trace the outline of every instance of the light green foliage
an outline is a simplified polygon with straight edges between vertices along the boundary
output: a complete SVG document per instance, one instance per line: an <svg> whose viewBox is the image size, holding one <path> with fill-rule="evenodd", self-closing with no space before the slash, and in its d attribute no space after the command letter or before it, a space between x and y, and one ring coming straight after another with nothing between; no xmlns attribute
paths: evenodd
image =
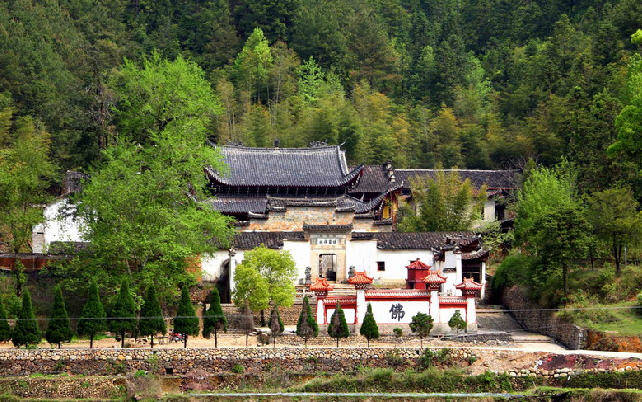
<svg viewBox="0 0 642 402"><path fill-rule="evenodd" d="M288 251L268 249L264 246L260 246L244 254L243 262L235 270L235 288L233 296L234 303L240 307L247 300L251 309L257 311L265 309L270 305L288 307L293 304L295 293L294 281L296 274L296 268L293 260Z"/></svg>
<svg viewBox="0 0 642 402"><path fill-rule="evenodd" d="M18 117L8 95L0 92L0 217L0 238L7 242L11 253L28 252L32 233L32 227L43 220L42 208L38 205L47 202L50 198L46 192L56 168L50 160L50 149L51 141L50 136L41 123L28 116Z"/></svg>
<svg viewBox="0 0 642 402"><path fill-rule="evenodd" d="M369 343L371 339L375 339L379 338L379 330L372 311L372 307L370 303L368 303L367 311L364 317L363 322L360 328L360 334L366 338L368 342L368 346L369 348Z"/></svg>
<svg viewBox="0 0 642 402"><path fill-rule="evenodd" d="M411 318L410 328L412 333L416 333L420 338L421 346L422 347L423 338L429 336L430 332L433 327L433 319L431 316L424 313L418 313Z"/></svg>
<svg viewBox="0 0 642 402"><path fill-rule="evenodd" d="M479 195L474 195L472 186L469 180L462 181L456 172L440 172L435 173L435 179L419 179L412 182L413 198L418 205L419 213L415 215L414 208L407 204L402 210L403 218L399 225L399 230L412 232L435 231L451 231L470 230L472 223L477 219L485 198L485 187L479 190Z"/></svg>
<svg viewBox="0 0 642 402"><path fill-rule="evenodd" d="M102 303L100 297L97 284L95 280L92 280L89 287L88 294L88 298L83 307L79 322L78 323L78 331L79 335L85 335L90 337L90 347L93 347L93 340L96 335L107 329L106 320L106 314Z"/></svg>
<svg viewBox="0 0 642 402"><path fill-rule="evenodd" d="M467 325L465 321L463 319L459 310L456 310L455 312L448 322L449 327L453 330L458 333L458 332L466 329Z"/></svg>
<svg viewBox="0 0 642 402"><path fill-rule="evenodd" d="M54 291L54 302L52 312L49 318L47 329L45 335L47 342L54 344L58 344L59 348L62 342L70 342L73 334L70 325L70 321L66 310L65 303L60 285L57 285Z"/></svg>
<svg viewBox="0 0 642 402"><path fill-rule="evenodd" d="M227 331L227 320L224 314L221 306L219 293L217 289L213 288L210 293L209 301L210 305L209 309L206 310L203 315L203 330L202 332L204 337L209 337L211 333L214 333L215 341L215 347L217 347L217 335L219 330Z"/></svg>
<svg viewBox="0 0 642 402"><path fill-rule="evenodd" d="M109 328L111 332L119 335L121 343L121 347L125 347L125 334L132 334L136 329L136 305L132 296L127 278L122 278L120 289L113 302L109 311Z"/></svg>
<svg viewBox="0 0 642 402"><path fill-rule="evenodd" d="M531 233L535 228L536 222L546 215L562 209L568 209L579 208L579 202L576 197L576 193L573 176L569 173L570 167L554 169L541 168L531 171L522 188L519 192L516 208L517 216L515 223L516 240L521 243L527 242Z"/></svg>
<svg viewBox="0 0 642 402"><path fill-rule="evenodd" d="M345 318L345 314L340 305L341 304L337 302L336 308L331 317L330 322L327 328L328 335L336 340L336 346L339 347L339 340L342 338L349 338L350 332Z"/></svg>
<svg viewBox="0 0 642 402"><path fill-rule="evenodd" d="M310 306L308 296L304 296L303 301L301 312L299 316L296 329L296 333L299 337L303 338L306 345L309 338L317 337L318 333L318 325L315 319L315 317Z"/></svg>
<svg viewBox="0 0 642 402"><path fill-rule="evenodd" d="M234 62L234 73L238 85L243 86L252 94L256 94L260 99L260 92L262 88L266 83L273 59L268 42L260 28L255 28L245 43L242 50L237 56Z"/></svg>
<svg viewBox="0 0 642 402"><path fill-rule="evenodd" d="M24 289L22 296L22 308L12 332L12 342L17 347L23 346L37 345L41 340L41 334L33 309L30 293L28 289Z"/></svg>
<svg viewBox="0 0 642 402"><path fill-rule="evenodd" d="M181 296L177 310L176 316L173 320L173 331L184 335L184 346L186 349L188 335L197 335L199 331L199 320L190 299L189 289L187 285L183 285L181 289Z"/></svg>
<svg viewBox="0 0 642 402"><path fill-rule="evenodd" d="M642 211L637 211L638 203L634 198L632 193L629 189L616 188L594 193L589 197L589 218L598 236L610 246L611 253L615 262L618 276L621 270L622 253L624 248L639 245L642 240Z"/></svg>
<svg viewBox="0 0 642 402"><path fill-rule="evenodd" d="M160 303L154 285L150 285L147 290L143 303L140 310L140 317L138 323L138 334L142 336L150 336L151 340L150 344L153 349L154 343L154 334L166 334L166 327Z"/></svg>
<svg viewBox="0 0 642 402"><path fill-rule="evenodd" d="M79 205L78 212L87 222L86 237L91 243L91 264L81 261L70 268L74 278L101 277L106 281L105 286L115 287L114 278L121 274L131 275L134 287L142 289L154 282L161 298L172 298L178 283L189 280L185 268L187 260L201 254L225 247L233 231L228 225L230 220L197 200L207 197L204 191L207 182L202 166L211 166L215 171L222 168L218 151L206 143L207 135L206 127L214 116L221 111L218 101L197 65L179 58L171 62L154 54L139 67L130 61L115 75L114 82L119 98L116 113L119 130L124 140L110 147L103 154L103 161L92 173L77 201Z"/></svg>

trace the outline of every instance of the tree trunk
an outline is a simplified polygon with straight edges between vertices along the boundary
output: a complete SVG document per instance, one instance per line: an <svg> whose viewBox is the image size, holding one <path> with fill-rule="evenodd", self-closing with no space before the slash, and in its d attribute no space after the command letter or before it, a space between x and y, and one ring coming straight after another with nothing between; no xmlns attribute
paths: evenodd
<svg viewBox="0 0 642 402"><path fill-rule="evenodd" d="M367 338L367 346L369 349L369 338Z"/></svg>
<svg viewBox="0 0 642 402"><path fill-rule="evenodd" d="M216 325L214 329L215 341L215 348L219 347L217 345L217 332Z"/></svg>
<svg viewBox="0 0 642 402"><path fill-rule="evenodd" d="M562 268L563 272L563 280L564 292L565 298L568 297L568 268L569 267L565 266Z"/></svg>
<svg viewBox="0 0 642 402"><path fill-rule="evenodd" d="M121 348L124 348L125 340L125 333L123 330L121 333Z"/></svg>
<svg viewBox="0 0 642 402"><path fill-rule="evenodd" d="M188 335L186 334L184 334L184 348L187 348L187 341Z"/></svg>
<svg viewBox="0 0 642 402"><path fill-rule="evenodd" d="M273 347L275 350L275 346L276 338L274 335L273 340Z"/></svg>
<svg viewBox="0 0 642 402"><path fill-rule="evenodd" d="M58 342L58 349L61 349L61 342Z"/></svg>
<svg viewBox="0 0 642 402"><path fill-rule="evenodd" d="M616 252L615 255L616 272L616 276L620 276L621 272L621 263L622 251L622 247L623 246L619 245L618 246L614 246Z"/></svg>
<svg viewBox="0 0 642 402"><path fill-rule="evenodd" d="M246 330L246 348L248 345L249 331L248 333Z"/></svg>
<svg viewBox="0 0 642 402"><path fill-rule="evenodd" d="M336 341L336 346L338 349L339 345L339 339L337 336Z"/></svg>
<svg viewBox="0 0 642 402"><path fill-rule="evenodd" d="M150 345L153 350L154 344L154 336L152 333L150 336Z"/></svg>
<svg viewBox="0 0 642 402"><path fill-rule="evenodd" d="M423 349L423 337L420 337L420 349Z"/></svg>
<svg viewBox="0 0 642 402"><path fill-rule="evenodd" d="M92 334L94 333L90 334L90 349L93 348L93 344L94 334Z"/></svg>
<svg viewBox="0 0 642 402"><path fill-rule="evenodd" d="M304 347L307 348L307 338L304 338Z"/></svg>
<svg viewBox="0 0 642 402"><path fill-rule="evenodd" d="M266 324L265 321L264 310L261 310L260 315L260 323L263 328Z"/></svg>

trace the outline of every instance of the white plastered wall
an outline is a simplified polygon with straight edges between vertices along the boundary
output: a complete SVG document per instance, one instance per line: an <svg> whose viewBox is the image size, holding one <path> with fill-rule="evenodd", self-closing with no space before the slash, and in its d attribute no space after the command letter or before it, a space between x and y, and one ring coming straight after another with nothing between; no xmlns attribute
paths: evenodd
<svg viewBox="0 0 642 402"><path fill-rule="evenodd" d="M34 226L32 232L32 251L35 253L46 253L50 244L57 241L62 242L80 242L84 241L83 236L84 224L83 220L74 216L76 209L74 205L69 203L68 198L63 198L55 201L45 207L43 212L44 216L44 222Z"/></svg>
<svg viewBox="0 0 642 402"><path fill-rule="evenodd" d="M310 265L310 259L311 247L309 241L291 241L285 240L284 243L283 249L289 252L295 263L297 274L295 282L297 284L305 284L305 268Z"/></svg>

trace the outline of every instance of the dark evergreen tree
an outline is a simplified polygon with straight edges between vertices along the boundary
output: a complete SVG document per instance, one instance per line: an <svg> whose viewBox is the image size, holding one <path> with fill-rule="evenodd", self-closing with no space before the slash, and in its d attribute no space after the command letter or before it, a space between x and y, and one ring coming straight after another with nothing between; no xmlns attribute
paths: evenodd
<svg viewBox="0 0 642 402"><path fill-rule="evenodd" d="M284 330L284 325L280 317L278 306L275 306L271 312L269 326L270 324L271 335L273 338L273 345L275 348L276 337L281 334Z"/></svg>
<svg viewBox="0 0 642 402"><path fill-rule="evenodd" d="M246 299L246 301L243 305L240 310L240 317L239 329L241 329L245 332L246 336L246 348L248 345L248 340L249 334L254 328L254 315L249 307L249 303Z"/></svg>
<svg viewBox="0 0 642 402"><path fill-rule="evenodd" d="M420 347L423 348L423 338L428 336L430 332L433 327L433 318L429 315L422 313L418 313L414 316L413 316L410 324L410 328L412 332L417 334L420 338Z"/></svg>
<svg viewBox="0 0 642 402"><path fill-rule="evenodd" d="M8 342L11 338L11 328L9 325L8 316L1 299L0 302L0 342Z"/></svg>
<svg viewBox="0 0 642 402"><path fill-rule="evenodd" d="M181 297L177 312L177 316L173 319L174 332L183 334L184 338L184 348L187 348L187 340L189 335L197 335L199 331L199 320L196 315L195 310L191 302L188 286L183 284L181 291Z"/></svg>
<svg viewBox="0 0 642 402"><path fill-rule="evenodd" d="M379 338L379 334L378 327L376 322L372 311L372 307L370 303L368 303L367 311L364 317L363 323L360 328L360 334L366 338L369 348L369 343L371 339L375 339Z"/></svg>
<svg viewBox="0 0 642 402"><path fill-rule="evenodd" d="M110 331L116 334L120 337L121 344L121 348L124 348L125 344L125 337L127 333L132 334L136 329L136 306L129 289L129 282L126 278L122 278L120 290L110 311L109 318L109 325Z"/></svg>
<svg viewBox="0 0 642 402"><path fill-rule="evenodd" d="M212 332L213 332L215 340L215 347L218 347L217 336L219 330L227 331L227 320L223 312L220 301L220 296L218 291L215 287L210 294L210 307L203 313L203 330L202 332L204 337L209 337Z"/></svg>
<svg viewBox="0 0 642 402"><path fill-rule="evenodd" d="M12 339L13 343L16 347L33 345L37 345L41 340L41 334L33 310L30 293L29 293L28 289L24 289L22 296L22 307L12 333Z"/></svg>
<svg viewBox="0 0 642 402"><path fill-rule="evenodd" d="M157 295L155 285L150 285L147 289L145 300L141 308L140 317L138 323L138 334L141 336L150 336L150 345L152 349L154 346L154 334L166 334L166 327L161 307Z"/></svg>
<svg viewBox="0 0 642 402"><path fill-rule="evenodd" d="M61 342L70 342L73 335L70 325L70 321L66 309L61 287L58 285L55 289L55 295L53 309L49 321L45 336L47 342L58 345L58 348L61 348Z"/></svg>
<svg viewBox="0 0 642 402"><path fill-rule="evenodd" d="M88 299L83 307L77 330L80 335L88 336L90 341L90 348L93 348L93 342L95 335L99 334L107 329L106 320L106 313L103 305L100 299L97 283L92 281L89 288L88 295Z"/></svg>
<svg viewBox="0 0 642 402"><path fill-rule="evenodd" d="M303 304L301 312L297 323L296 334L300 337L304 339L304 346L307 346L307 342L309 338L317 337L318 333L318 326L316 322L315 317L312 313L308 298L306 295L303 299Z"/></svg>
<svg viewBox="0 0 642 402"><path fill-rule="evenodd" d="M346 321L344 312L341 308L340 303L337 302L336 309L333 313L330 322L328 326L327 331L330 337L336 339L336 346L338 347L340 338L349 338L349 329Z"/></svg>
<svg viewBox="0 0 642 402"><path fill-rule="evenodd" d="M458 333L460 330L464 330L467 328L467 324L463 319L459 310L456 310L453 316L452 316L448 322L448 324L450 328Z"/></svg>

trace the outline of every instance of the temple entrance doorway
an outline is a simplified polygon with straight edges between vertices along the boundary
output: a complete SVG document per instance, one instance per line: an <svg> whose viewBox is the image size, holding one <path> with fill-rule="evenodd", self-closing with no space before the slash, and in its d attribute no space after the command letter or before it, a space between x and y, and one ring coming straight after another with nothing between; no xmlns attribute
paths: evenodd
<svg viewBox="0 0 642 402"><path fill-rule="evenodd" d="M230 280L230 262L228 258L226 261L224 261L221 267L221 274L215 282L216 287L219 292L221 303L231 303Z"/></svg>
<svg viewBox="0 0 642 402"><path fill-rule="evenodd" d="M336 254L320 254L319 257L319 277L325 278L329 281L336 281Z"/></svg>

